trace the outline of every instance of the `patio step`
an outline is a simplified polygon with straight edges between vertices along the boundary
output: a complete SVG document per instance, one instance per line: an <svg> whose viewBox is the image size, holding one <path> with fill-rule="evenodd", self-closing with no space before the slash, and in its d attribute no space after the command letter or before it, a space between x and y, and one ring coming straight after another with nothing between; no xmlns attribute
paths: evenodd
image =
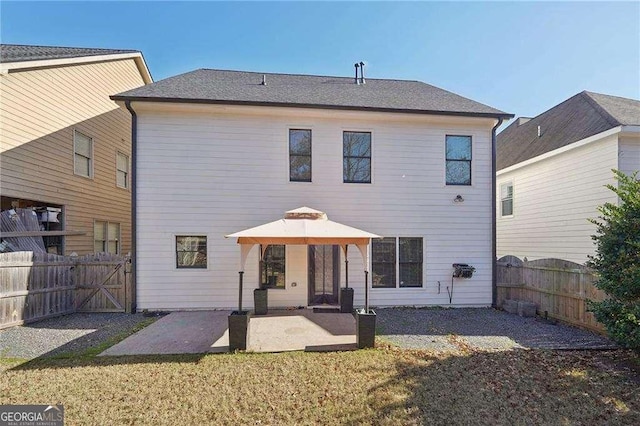
<svg viewBox="0 0 640 426"><path fill-rule="evenodd" d="M338 306L334 307L314 307L313 310L314 313L340 313L340 307Z"/></svg>

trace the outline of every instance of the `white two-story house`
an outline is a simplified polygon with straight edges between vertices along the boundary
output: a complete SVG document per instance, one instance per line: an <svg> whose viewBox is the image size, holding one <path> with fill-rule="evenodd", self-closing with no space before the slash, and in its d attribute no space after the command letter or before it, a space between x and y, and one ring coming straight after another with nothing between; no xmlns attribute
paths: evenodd
<svg viewBox="0 0 640 426"><path fill-rule="evenodd" d="M498 124L512 115L422 82L393 80L245 72L199 69L111 97L132 113L135 129L133 134L134 250L137 310L234 308L237 304L239 250L235 240L223 236L282 218L285 212L305 206L324 212L332 220L385 237L370 244L370 303L375 306L414 305L491 306L494 250L494 157L491 144ZM244 277L245 289L269 286L269 307L298 307L337 303L345 278L344 254L337 246L274 245L264 248L264 261L260 262L260 250L250 251ZM355 289L355 305L364 303L363 258L357 250L349 250L349 285ZM475 267L473 278L452 282L453 263L465 263ZM253 306L251 290L244 293L244 306Z"/></svg>
<svg viewBox="0 0 640 426"><path fill-rule="evenodd" d="M599 217L598 207L608 202L618 203L617 195L604 185L616 185L612 168L630 174L640 170L640 101L631 99L583 91L533 118L519 118L497 135L497 175L498 197L497 239L498 257L513 255L531 260L546 258L557 258L583 264L595 253L595 244L591 237L597 229L588 219Z"/></svg>

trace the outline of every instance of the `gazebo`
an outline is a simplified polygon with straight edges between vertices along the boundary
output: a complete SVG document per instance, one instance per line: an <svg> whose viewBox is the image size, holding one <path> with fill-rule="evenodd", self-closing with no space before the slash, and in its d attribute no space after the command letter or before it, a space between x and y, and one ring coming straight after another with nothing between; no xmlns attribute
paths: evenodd
<svg viewBox="0 0 640 426"><path fill-rule="evenodd" d="M248 256L254 245L262 246L261 259L267 246L275 244L282 245L340 245L345 257L345 284L348 289L348 265L347 254L349 245L355 245L363 257L365 281L364 293L365 297L364 310L356 311L356 324L359 347L368 347L373 346L373 338L375 334L375 313L369 309L368 281L369 267L369 255L368 247L372 238L381 238L381 236L329 220L324 212L305 207L285 212L284 218L225 236L225 238L236 238L240 248L239 289L238 310L233 312L229 317L229 330L230 350L246 349L247 330L249 319L248 312L242 309L243 276ZM374 331L370 338L364 337L365 331Z"/></svg>

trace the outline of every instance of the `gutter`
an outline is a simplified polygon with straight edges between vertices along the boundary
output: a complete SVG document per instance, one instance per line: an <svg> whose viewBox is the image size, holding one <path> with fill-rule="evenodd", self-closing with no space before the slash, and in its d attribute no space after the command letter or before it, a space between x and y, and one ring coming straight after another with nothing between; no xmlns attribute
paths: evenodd
<svg viewBox="0 0 640 426"><path fill-rule="evenodd" d="M500 119L509 119L514 117L514 114L498 112L493 113L452 111L428 110L409 109L378 107L365 107L342 105L312 104L302 103L280 102L254 101L224 100L189 98L155 97L112 95L110 100L129 102L133 101L137 102L202 104L248 106L277 107L301 108L335 110L366 111L394 113L419 114L446 116L457 116L476 117Z"/></svg>
<svg viewBox="0 0 640 426"><path fill-rule="evenodd" d="M496 168L497 153L496 132L498 128L503 122L503 118L498 118L498 122L492 129L492 162L491 160L492 168L492 207L491 209L492 213L491 217L492 225L492 307L497 309L497 220L496 216L497 212L497 181Z"/></svg>
<svg viewBox="0 0 640 426"><path fill-rule="evenodd" d="M132 161L131 170L131 189L132 193L131 204L131 261L132 265L131 270L131 314L136 313L137 309L137 286L136 282L137 276L137 225L137 138L137 115L131 106L131 101L126 100L124 105L130 113L132 118L131 125L131 157Z"/></svg>

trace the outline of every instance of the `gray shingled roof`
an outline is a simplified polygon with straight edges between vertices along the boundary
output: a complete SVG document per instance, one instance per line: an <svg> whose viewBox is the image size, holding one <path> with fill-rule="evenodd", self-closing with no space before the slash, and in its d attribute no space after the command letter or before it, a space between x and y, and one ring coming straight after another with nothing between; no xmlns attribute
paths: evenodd
<svg viewBox="0 0 640 426"><path fill-rule="evenodd" d="M59 59L114 54L135 53L140 51L134 50L109 49L97 48L85 48L67 47L45 46L26 45L4 44L0 44L0 63L5 63L31 61Z"/></svg>
<svg viewBox="0 0 640 426"><path fill-rule="evenodd" d="M621 125L640 125L640 101L631 99L583 91L545 112L521 124L521 120L516 120L509 126L497 135L497 169L500 170L586 138ZM541 129L541 136L538 138L538 125Z"/></svg>
<svg viewBox="0 0 640 426"><path fill-rule="evenodd" d="M358 85L354 83L354 78L306 75L280 74L206 69L201 69L179 75L113 96L114 100L154 101L276 106L290 106L335 109L368 110L456 115L463 115L497 117L512 117L512 115L433 86L417 81L377 79L366 79L366 84ZM261 85L263 74L266 78L266 85Z"/></svg>

